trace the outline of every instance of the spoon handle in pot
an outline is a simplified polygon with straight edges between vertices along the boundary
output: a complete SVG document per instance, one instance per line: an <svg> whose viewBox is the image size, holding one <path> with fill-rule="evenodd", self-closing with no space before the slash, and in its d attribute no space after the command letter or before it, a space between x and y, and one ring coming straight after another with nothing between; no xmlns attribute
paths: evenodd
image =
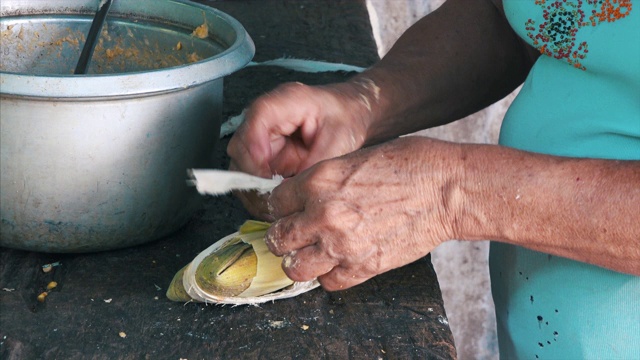
<svg viewBox="0 0 640 360"><path fill-rule="evenodd" d="M92 22L88 35L80 55L74 74L85 74L92 55L95 48L97 38L101 30L110 7L112 3L112 0L101 0L97 11Z"/></svg>

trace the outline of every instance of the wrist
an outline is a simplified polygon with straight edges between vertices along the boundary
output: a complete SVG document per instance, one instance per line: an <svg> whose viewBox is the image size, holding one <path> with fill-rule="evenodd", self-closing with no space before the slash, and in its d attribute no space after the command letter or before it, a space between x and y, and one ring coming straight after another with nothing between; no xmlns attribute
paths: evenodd
<svg viewBox="0 0 640 360"><path fill-rule="evenodd" d="M348 101L349 105L348 110L362 132L364 141L364 145L370 145L381 142L388 139L388 137L379 139L380 136L389 136L385 134L377 134L376 130L379 126L375 124L380 123L382 112L381 88L378 80L373 77L366 74L358 74L347 81L336 85L336 89L339 91L341 96Z"/></svg>
<svg viewBox="0 0 640 360"><path fill-rule="evenodd" d="M464 240L468 233L466 221L469 200L466 190L465 157L465 150L463 144L448 142L421 136L407 136L398 140L406 144L409 151L404 156L404 160L411 160L407 168L407 172L415 189L415 196L421 199L419 206L421 212L425 213L423 226L435 235L432 241L437 241L436 246L449 240Z"/></svg>
<svg viewBox="0 0 640 360"><path fill-rule="evenodd" d="M453 162L454 170L449 181L451 185L443 188L443 196L447 198L449 206L447 215L451 222L453 239L460 240L483 240L492 239L495 216L494 212L499 210L488 211L487 205L491 202L489 198L496 191L493 187L490 177L496 173L491 170L490 157L484 152L489 146L470 144L457 144L458 148Z"/></svg>

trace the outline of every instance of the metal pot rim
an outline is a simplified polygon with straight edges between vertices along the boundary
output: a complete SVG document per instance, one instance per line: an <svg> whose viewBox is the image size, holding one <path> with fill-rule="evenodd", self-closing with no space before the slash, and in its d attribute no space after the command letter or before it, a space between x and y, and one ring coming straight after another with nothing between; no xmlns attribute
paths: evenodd
<svg viewBox="0 0 640 360"><path fill-rule="evenodd" d="M255 46L249 35L241 24L234 18L214 8L183 0L171 0L167 2L195 7L207 13L212 14L226 22L233 30L236 36L235 41L221 53L194 63L154 70L117 74L93 75L28 75L4 72L0 71L0 95L5 95L47 98L91 98L127 96L172 91L195 86L224 77L244 67L252 58L255 52Z"/></svg>

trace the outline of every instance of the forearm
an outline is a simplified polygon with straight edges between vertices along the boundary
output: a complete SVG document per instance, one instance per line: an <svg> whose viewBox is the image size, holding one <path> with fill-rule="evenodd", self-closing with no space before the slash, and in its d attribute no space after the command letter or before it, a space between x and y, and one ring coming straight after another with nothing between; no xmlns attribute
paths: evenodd
<svg viewBox="0 0 640 360"><path fill-rule="evenodd" d="M456 120L481 109L504 97L523 81L533 61L527 48L516 36L499 10L491 1L479 0L450 0L438 9L412 26L397 42L390 51L379 63L353 79L350 83L366 96L366 105L371 114L368 126L367 143L372 144L422 129L440 125Z"/></svg>
<svg viewBox="0 0 640 360"><path fill-rule="evenodd" d="M624 161L564 158L523 152L504 147L485 145L462 145L460 160L463 175L459 183L455 214L455 228L459 239L490 239L522 246L531 249L601 266L618 271L640 275L640 219L638 210L640 202L640 161Z"/></svg>

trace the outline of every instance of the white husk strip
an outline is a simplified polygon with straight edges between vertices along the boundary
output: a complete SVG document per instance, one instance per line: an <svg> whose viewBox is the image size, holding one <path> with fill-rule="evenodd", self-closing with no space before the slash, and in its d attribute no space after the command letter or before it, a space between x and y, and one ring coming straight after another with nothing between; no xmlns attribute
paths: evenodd
<svg viewBox="0 0 640 360"><path fill-rule="evenodd" d="M282 176L276 175L271 179L263 178L241 172L210 169L190 169L187 174L193 179L188 181L191 185L195 185L200 194L221 195L229 192L233 190L255 190L263 194L271 191L282 182Z"/></svg>
<svg viewBox="0 0 640 360"><path fill-rule="evenodd" d="M275 277L278 271L282 272L280 264L282 259L270 253L262 240L264 236L264 232L259 232L260 236L254 236L255 233L243 234L236 232L225 237L215 243L200 253L188 266L185 270L183 276L183 284L186 291L193 300L202 302L239 305L248 304L256 304L286 298L293 297L318 287L319 283L315 280L306 282L293 282L287 278L279 281L279 285L272 284L276 291L287 283L292 285L282 290L270 293L264 295L256 296L255 292L260 291L264 292L263 286L270 281L270 277ZM228 242L238 237L253 246L256 253L258 264L258 273L252 282L249 288L239 295L234 297L217 296L209 293L199 287L195 279L195 273L198 266L203 260L207 256L220 248ZM268 262L278 262L275 264Z"/></svg>

